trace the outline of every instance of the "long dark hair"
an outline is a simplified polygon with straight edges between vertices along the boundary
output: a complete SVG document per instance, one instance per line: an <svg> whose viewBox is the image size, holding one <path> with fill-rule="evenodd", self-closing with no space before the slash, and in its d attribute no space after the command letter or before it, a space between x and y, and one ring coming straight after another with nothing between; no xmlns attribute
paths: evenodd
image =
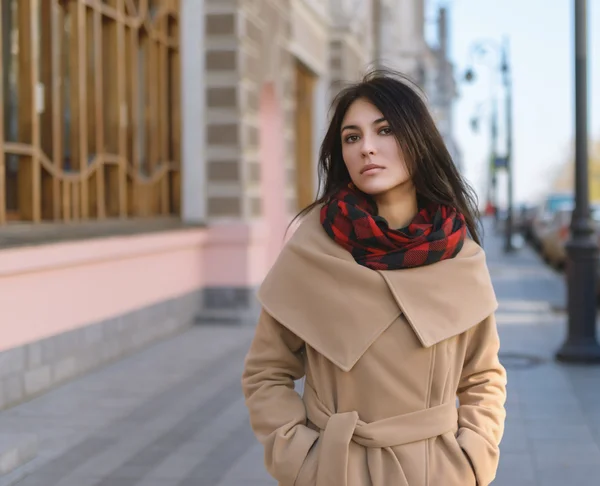
<svg viewBox="0 0 600 486"><path fill-rule="evenodd" d="M341 125L347 111L354 101L360 98L366 99L379 109L389 124L403 151L412 180L419 198L432 202L456 208L465 218L468 231L475 242L481 245L478 204L476 194L468 183L464 180L452 159L429 111L416 86L411 83L409 79L399 73L386 69L370 71L360 82L346 87L335 98L332 104L333 115L328 129L321 146L318 165L318 194L316 200L297 214L289 225L316 207L325 203L351 180L342 156Z"/></svg>

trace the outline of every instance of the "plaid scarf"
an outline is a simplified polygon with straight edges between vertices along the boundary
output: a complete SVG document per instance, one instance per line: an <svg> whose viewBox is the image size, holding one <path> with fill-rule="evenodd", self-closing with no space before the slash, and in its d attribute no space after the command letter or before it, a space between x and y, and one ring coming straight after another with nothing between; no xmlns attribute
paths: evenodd
<svg viewBox="0 0 600 486"><path fill-rule="evenodd" d="M322 207L320 215L322 225L329 236L336 242L351 253L357 263L374 270L390 270L423 266L455 257L462 248L466 234L466 225L464 217L453 208L432 204L423 207L407 227L396 230L390 229L386 220L377 214L377 206L371 198L357 189L352 183L347 188L343 188Z"/></svg>

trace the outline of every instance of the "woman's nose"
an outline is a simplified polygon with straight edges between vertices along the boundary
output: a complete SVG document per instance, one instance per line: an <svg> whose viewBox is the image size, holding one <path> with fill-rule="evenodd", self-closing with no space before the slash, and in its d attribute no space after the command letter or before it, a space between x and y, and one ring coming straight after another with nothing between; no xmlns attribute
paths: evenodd
<svg viewBox="0 0 600 486"><path fill-rule="evenodd" d="M365 137L363 143L362 148L361 146L363 156L374 155L375 153L375 148L370 138Z"/></svg>

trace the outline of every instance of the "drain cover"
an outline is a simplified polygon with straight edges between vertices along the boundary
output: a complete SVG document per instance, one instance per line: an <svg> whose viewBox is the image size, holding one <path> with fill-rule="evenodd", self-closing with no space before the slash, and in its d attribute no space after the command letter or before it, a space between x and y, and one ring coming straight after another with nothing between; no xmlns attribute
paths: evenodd
<svg viewBox="0 0 600 486"><path fill-rule="evenodd" d="M509 352L507 353L500 353L499 357L502 365L507 369L526 369L541 365L546 361L538 356L530 355L523 353L513 353Z"/></svg>

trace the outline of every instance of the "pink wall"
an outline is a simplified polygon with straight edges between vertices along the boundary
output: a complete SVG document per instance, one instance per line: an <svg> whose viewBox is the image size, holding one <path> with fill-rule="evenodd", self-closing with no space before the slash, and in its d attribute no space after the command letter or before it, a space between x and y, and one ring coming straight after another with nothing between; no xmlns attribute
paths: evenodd
<svg viewBox="0 0 600 486"><path fill-rule="evenodd" d="M205 244L203 248L205 265L206 285L215 286L258 286L267 272L267 263L265 257L266 233L265 224L261 222L250 224L216 224L210 227Z"/></svg>
<svg viewBox="0 0 600 486"><path fill-rule="evenodd" d="M201 250L207 235L201 229L128 237L90 240L5 250L0 252L0 350L20 345L118 315L162 300L180 296L202 286L206 278L203 268Z"/></svg>
<svg viewBox="0 0 600 486"><path fill-rule="evenodd" d="M286 228L289 221L287 213L285 193L285 170L283 120L280 104L273 83L266 83L263 87L260 100L260 151L263 204L263 212L267 230L266 255L266 264L270 267L276 258L282 246Z"/></svg>
<svg viewBox="0 0 600 486"><path fill-rule="evenodd" d="M261 225L227 224L209 228L62 243L4 250L0 251L0 351L106 319L164 300L177 297L206 286L257 286L266 272L263 233Z"/></svg>
<svg viewBox="0 0 600 486"><path fill-rule="evenodd" d="M204 287L257 287L280 252L289 218L286 211L283 121L280 105L273 84L266 84L261 92L260 119L261 138L260 149L264 221L247 225L242 223L215 224L208 228L52 244L34 247L25 247L0 251L0 351L103 320L164 300L174 298Z"/></svg>

